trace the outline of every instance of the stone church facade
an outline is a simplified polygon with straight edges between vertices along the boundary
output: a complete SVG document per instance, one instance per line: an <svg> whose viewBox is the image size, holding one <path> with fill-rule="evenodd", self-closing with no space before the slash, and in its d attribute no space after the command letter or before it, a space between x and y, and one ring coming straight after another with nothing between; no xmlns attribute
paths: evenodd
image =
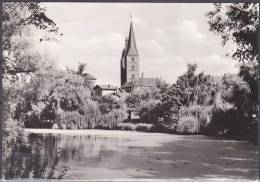
<svg viewBox="0 0 260 182"><path fill-rule="evenodd" d="M134 34L133 25L132 21L130 24L130 28L129 35L125 40L125 46L122 53L121 60L120 68L121 70L121 87L124 91L128 92L132 92L134 90L148 89L156 86L157 81L160 79L156 78L144 78L142 73L141 79L140 76L140 62L139 55L138 51Z"/></svg>

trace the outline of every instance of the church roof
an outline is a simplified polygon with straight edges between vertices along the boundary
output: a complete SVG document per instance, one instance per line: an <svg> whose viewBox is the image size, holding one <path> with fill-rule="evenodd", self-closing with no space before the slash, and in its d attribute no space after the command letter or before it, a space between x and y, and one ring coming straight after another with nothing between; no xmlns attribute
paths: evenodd
<svg viewBox="0 0 260 182"><path fill-rule="evenodd" d="M128 41L127 50L126 55L137 56L139 55L137 49L135 39L133 28L132 22L131 21L129 34Z"/></svg>
<svg viewBox="0 0 260 182"><path fill-rule="evenodd" d="M136 86L145 87L154 87L156 86L158 81L159 81L159 78L140 78L138 79L133 81L127 82L121 87L125 87Z"/></svg>

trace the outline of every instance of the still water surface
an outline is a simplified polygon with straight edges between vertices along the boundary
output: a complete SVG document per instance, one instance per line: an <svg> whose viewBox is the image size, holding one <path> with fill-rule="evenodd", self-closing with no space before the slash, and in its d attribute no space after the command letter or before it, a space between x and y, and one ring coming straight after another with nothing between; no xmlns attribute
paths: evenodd
<svg viewBox="0 0 260 182"><path fill-rule="evenodd" d="M56 161L58 152L58 156L57 169L66 169L64 174L63 179L135 179L159 179L185 181L194 180L207 181L211 179L228 179L234 181L250 181L256 179L257 171L257 150L256 146L248 142L241 142L210 137L202 136L180 136L167 134L117 131L95 130L63 131L65 130L27 130L30 134L30 143L34 146L41 144L41 155L46 157L51 162Z"/></svg>

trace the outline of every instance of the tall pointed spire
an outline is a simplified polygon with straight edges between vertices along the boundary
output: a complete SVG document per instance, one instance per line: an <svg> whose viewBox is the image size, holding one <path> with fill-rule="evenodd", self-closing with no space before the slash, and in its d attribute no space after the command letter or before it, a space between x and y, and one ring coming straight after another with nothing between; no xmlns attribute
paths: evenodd
<svg viewBox="0 0 260 182"><path fill-rule="evenodd" d="M131 21L129 35L128 40L127 53L125 54L133 56L137 56L139 55L137 49L135 39L133 28L133 25Z"/></svg>
<svg viewBox="0 0 260 182"><path fill-rule="evenodd" d="M130 29L129 34L125 41L125 47L122 53L121 62L121 84L122 88L127 82L130 82L139 78L139 56L137 48L133 29L133 25L132 20L130 24Z"/></svg>

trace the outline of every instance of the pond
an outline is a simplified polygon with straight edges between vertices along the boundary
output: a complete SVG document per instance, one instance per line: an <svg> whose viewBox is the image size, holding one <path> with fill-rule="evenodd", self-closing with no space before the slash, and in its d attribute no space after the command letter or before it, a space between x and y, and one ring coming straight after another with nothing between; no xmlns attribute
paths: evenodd
<svg viewBox="0 0 260 182"><path fill-rule="evenodd" d="M257 146L249 142L236 141L204 136L195 135L185 136L155 133L147 133L128 131L90 130L69 130L29 129L25 131L29 133L31 145L41 145L41 155L45 157L49 162L51 168L51 163L55 163L55 169L63 172L62 179L71 180L75 179L80 180L100 179L104 180L121 179L127 180L132 179L144 179L190 181L196 179L200 181L218 180L217 181L228 179L232 181L254 181L257 177Z"/></svg>

